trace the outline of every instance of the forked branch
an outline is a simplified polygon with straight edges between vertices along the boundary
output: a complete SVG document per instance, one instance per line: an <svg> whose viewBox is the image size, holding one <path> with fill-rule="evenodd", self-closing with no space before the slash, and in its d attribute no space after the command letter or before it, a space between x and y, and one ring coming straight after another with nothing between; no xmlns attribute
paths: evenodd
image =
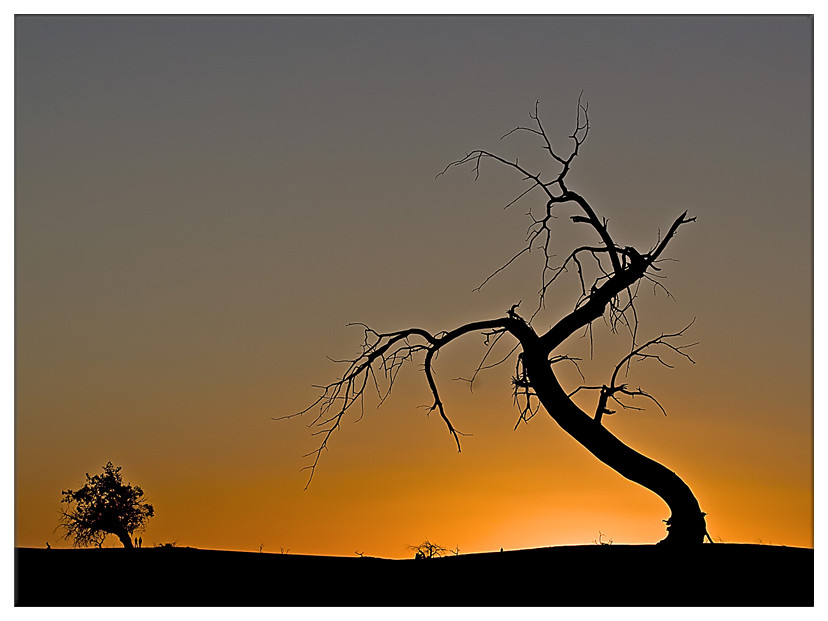
<svg viewBox="0 0 828 621"><path fill-rule="evenodd" d="M662 334L633 349L630 353L623 357L614 369L608 385L594 386L583 385L568 394L570 398L582 390L595 390L599 391L598 403L595 411L594 420L600 424L604 415L613 414L617 411L608 409L608 402L611 400L625 409L640 411L644 409L620 401L619 394L634 398L638 396L651 400L666 416L666 410L656 398L639 387L634 389L625 382L619 383L618 378L622 369L626 369L625 376L632 361L654 360L666 367L673 368L663 357L665 353L672 352L694 363L695 361L685 351L698 343L676 344L670 341L680 337L693 325L694 321L678 332L670 334Z"/></svg>
<svg viewBox="0 0 828 621"><path fill-rule="evenodd" d="M529 211L527 215L531 219L524 246L483 281L475 290L479 290L497 275L503 272L525 254L538 249L544 254L537 308L530 318L530 322L545 305L548 290L555 281L573 265L577 268L582 296L577 300L575 308L589 307L577 317L564 318L566 336L587 325L603 314L605 308L609 307L611 328L626 326L634 341L637 335L637 320L634 301L638 289L630 287L642 277L670 294L649 270L659 271L655 265L680 225L695 221L685 212L674 221L663 238L659 235L656 243L649 252L642 253L632 247L619 245L610 234L607 220L599 217L591 205L584 197L568 188L565 181L573 161L587 137L590 129L588 109L579 96L575 130L570 136L574 147L565 155L555 149L540 119L537 102L531 117L535 126L519 126L506 133L503 139L517 132L527 132L541 140L543 148L557 168L551 176L530 170L516 159L512 160L487 150L478 149L449 164L439 175L456 166L471 164L475 178L479 178L481 162L485 159L492 160L516 171L529 186L506 206L510 206L534 190L540 190L544 195L545 209L539 214ZM596 233L601 245L577 248L558 265L553 262L555 255L551 250L552 226L557 210L565 204L574 204L579 210L569 218L575 224L588 224ZM597 273L588 286L585 276L584 258L589 258ZM559 334L547 337L557 345ZM576 318L581 325L574 325ZM624 299L618 297L625 292ZM595 300L591 306L586 303ZM601 262L604 257L608 264Z"/></svg>
<svg viewBox="0 0 828 621"><path fill-rule="evenodd" d="M561 272L553 266L551 260L554 255L550 250L550 224L555 217L553 207L574 202L582 213L571 217L574 223L588 223L597 233L609 258L613 271L621 270L620 249L612 239L607 229L607 221L599 219L592 207L582 196L568 189L565 181L573 161L587 137L590 129L588 106L582 103L579 94L575 129L569 137L573 143L572 149L565 155L556 151L540 119L537 101L534 112L529 116L535 123L534 127L519 126L504 135L501 139L522 131L537 136L542 140L543 148L549 155L558 169L550 178L542 172L532 172L515 160L511 160L487 150L479 149L471 151L458 160L451 162L438 176L445 174L451 167L471 164L475 179L479 178L481 161L485 159L494 160L520 173L522 180L529 183L528 187L505 206L511 206L534 190L539 190L543 193L546 204L545 212L537 216L530 211L528 215L532 220L528 233L525 246L510 259L486 278L477 289L481 288L494 276L501 272L519 257L535 248L542 250L545 259L540 292L538 310L543 307L545 294L554 277L549 276Z"/></svg>

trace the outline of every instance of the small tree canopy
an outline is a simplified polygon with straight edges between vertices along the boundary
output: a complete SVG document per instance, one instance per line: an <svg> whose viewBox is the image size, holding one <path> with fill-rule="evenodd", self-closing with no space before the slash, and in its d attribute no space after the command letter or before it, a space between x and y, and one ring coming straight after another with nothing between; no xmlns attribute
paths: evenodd
<svg viewBox="0 0 828 621"><path fill-rule="evenodd" d="M407 548L415 552L415 559L424 559L439 558L445 556L449 553L448 549L438 544L425 540L424 542L418 545L408 545Z"/></svg>
<svg viewBox="0 0 828 621"><path fill-rule="evenodd" d="M103 469L103 473L93 476L86 474L86 484L76 491L70 490L63 491L61 503L67 503L70 507L61 513L60 525L65 531L63 538L72 540L74 547L85 547L91 544L100 547L108 533L117 536L126 548L133 548L131 536L134 531L144 529L149 518L154 517L154 507L143 499L144 493L141 487L123 483L120 472L121 467L108 462Z"/></svg>

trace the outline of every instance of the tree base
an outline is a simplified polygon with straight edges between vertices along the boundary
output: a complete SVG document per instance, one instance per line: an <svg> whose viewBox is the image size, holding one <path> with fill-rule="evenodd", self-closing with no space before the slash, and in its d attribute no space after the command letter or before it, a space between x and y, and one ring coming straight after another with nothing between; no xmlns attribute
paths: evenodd
<svg viewBox="0 0 828 621"><path fill-rule="evenodd" d="M704 544L705 537L713 543L707 531L705 518L706 513L700 512L694 515L684 515L679 518L675 515L664 521L667 526L668 535L663 540L659 541L657 545L671 545L690 546Z"/></svg>

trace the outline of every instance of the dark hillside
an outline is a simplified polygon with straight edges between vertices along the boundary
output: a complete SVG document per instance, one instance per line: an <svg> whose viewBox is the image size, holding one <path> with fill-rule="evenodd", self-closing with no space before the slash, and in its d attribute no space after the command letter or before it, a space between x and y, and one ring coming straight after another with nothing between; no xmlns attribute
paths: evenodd
<svg viewBox="0 0 828 621"><path fill-rule="evenodd" d="M371 558L307 556L175 548L53 550L22 548L15 549L17 606L154 606L158 605L215 606L591 606L813 606L813 549L733 544L708 544L692 550L676 550L658 546L570 546L467 555L427 560L395 560Z"/></svg>

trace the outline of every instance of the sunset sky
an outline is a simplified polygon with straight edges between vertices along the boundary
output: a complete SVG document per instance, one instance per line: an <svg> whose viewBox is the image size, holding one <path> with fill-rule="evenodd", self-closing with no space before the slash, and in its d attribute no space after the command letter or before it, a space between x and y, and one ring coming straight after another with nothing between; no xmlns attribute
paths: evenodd
<svg viewBox="0 0 828 621"><path fill-rule="evenodd" d="M335 433L307 490L306 454L318 446L304 419L272 420L305 408L342 369L332 361L356 355L363 335L348 322L364 322L383 332L415 325L435 332L536 304L542 255L532 252L477 292L473 289L524 245L531 197L503 210L525 187L519 177L494 164L484 165L477 181L469 167L436 174L475 147L546 166L538 145L525 137L499 139L538 107L554 144L567 149L580 91L589 106L591 133L572 169L569 186L589 200L622 244L648 249L684 209L697 221L682 227L668 249L665 284L675 299L642 286L639 331L646 339L694 323L687 335L695 365L677 359L672 370L648 362L633 366L628 381L654 394L667 411L621 412L604 421L624 441L678 473L696 493L714 540L813 546L813 20L807 17L181 17L18 17L15 21L15 546L59 546L60 490L77 487L110 460L122 467L125 480L142 486L157 512L143 536L144 544L307 554L407 557L424 538L466 553L591 542L601 534L617 543L652 543L664 537L669 510L660 499L601 464L543 413L517 429L510 382L514 361L483 374L472 394L463 382L485 353L482 336L470 335L442 353L435 369L449 415L465 436L460 454L439 416L425 414L431 395L416 365L404 370L391 399ZM587 338L572 337L561 352L582 358L587 384L605 383L630 342L599 324L592 361ZM539 330L573 308L579 290L574 275L552 291ZM583 228L563 217L556 221L556 252L563 258L585 238ZM582 383L574 369L563 369L562 382L572 390Z"/></svg>

